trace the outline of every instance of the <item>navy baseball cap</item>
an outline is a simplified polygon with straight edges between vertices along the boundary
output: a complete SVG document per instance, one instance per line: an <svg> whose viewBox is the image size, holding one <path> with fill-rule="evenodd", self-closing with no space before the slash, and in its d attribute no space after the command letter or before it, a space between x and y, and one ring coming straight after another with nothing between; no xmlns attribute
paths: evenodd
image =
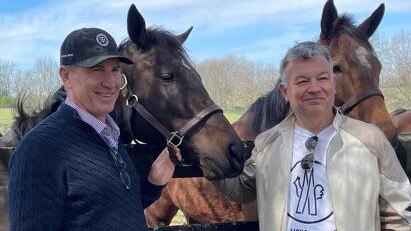
<svg viewBox="0 0 411 231"><path fill-rule="evenodd" d="M121 62L129 64L134 63L129 59L120 55L116 42L111 35L102 29L94 28L82 28L72 32L66 37L61 46L60 55L60 65L72 65L82 67L91 67L111 58L117 58Z"/></svg>

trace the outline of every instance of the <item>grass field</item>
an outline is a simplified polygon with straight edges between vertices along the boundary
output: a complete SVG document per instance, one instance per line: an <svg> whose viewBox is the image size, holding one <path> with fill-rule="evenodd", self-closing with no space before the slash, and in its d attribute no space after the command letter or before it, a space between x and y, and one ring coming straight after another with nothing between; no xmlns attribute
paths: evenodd
<svg viewBox="0 0 411 231"><path fill-rule="evenodd" d="M230 123L232 123L238 119L242 114L235 112L224 112L225 117L226 116Z"/></svg>
<svg viewBox="0 0 411 231"><path fill-rule="evenodd" d="M13 112L11 108L0 108L0 133L2 133L3 134L10 126L12 122L13 114Z"/></svg>

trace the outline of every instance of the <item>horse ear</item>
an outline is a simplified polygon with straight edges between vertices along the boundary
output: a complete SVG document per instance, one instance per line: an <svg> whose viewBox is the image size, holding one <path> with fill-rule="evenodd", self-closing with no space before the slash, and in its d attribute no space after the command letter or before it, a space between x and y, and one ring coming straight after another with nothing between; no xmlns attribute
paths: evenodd
<svg viewBox="0 0 411 231"><path fill-rule="evenodd" d="M146 26L145 21L143 17L137 9L135 5L133 4L132 3L128 12L127 23L127 27L129 36L131 40L132 41L139 47L145 47L146 41Z"/></svg>
<svg viewBox="0 0 411 231"><path fill-rule="evenodd" d="M374 32L375 32L383 17L385 9L385 5L382 3L372 14L371 16L367 18L364 22L360 24L357 28L361 31L369 38L371 37Z"/></svg>
<svg viewBox="0 0 411 231"><path fill-rule="evenodd" d="M332 31L334 21L338 18L338 13L333 1L334 0L328 0L324 6L321 19L321 31L320 38L325 39L325 38L329 38L331 35L331 29Z"/></svg>
<svg viewBox="0 0 411 231"><path fill-rule="evenodd" d="M181 43L179 44L183 44L186 40L191 32L193 28L192 25L187 31L177 36L176 36L178 40Z"/></svg>

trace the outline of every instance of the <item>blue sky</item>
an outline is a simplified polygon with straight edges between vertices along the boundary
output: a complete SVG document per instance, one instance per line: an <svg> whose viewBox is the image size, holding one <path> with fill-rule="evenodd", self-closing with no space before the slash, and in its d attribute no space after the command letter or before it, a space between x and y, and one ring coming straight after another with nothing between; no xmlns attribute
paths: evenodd
<svg viewBox="0 0 411 231"><path fill-rule="evenodd" d="M205 0L140 0L136 1L124 0L81 0L59 1L43 0L39 1L25 0L0 0L0 59L13 61L21 69L31 68L37 59L43 57L52 57L58 60L60 45L65 36L73 30L83 27L99 27L111 33L118 43L127 37L126 24L126 17L129 6L134 2L145 19L147 26L157 25L176 33L182 33L191 26L195 27L185 45L192 59L198 61L230 55L242 56L253 61L277 65L288 47L292 46L297 41L312 40L318 36L320 29L320 21L322 10L325 0ZM409 0L393 0L384 2L386 8L384 18L377 31L381 36L388 36L398 33L402 30L411 32L411 4ZM348 12L354 15L355 22L361 22L373 12L382 2L373 0L333 0L339 12Z"/></svg>

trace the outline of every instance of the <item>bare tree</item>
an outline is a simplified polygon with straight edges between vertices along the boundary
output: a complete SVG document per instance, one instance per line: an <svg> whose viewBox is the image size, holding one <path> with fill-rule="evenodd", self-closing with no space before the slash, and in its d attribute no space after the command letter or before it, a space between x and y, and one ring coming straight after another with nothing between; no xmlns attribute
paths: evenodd
<svg viewBox="0 0 411 231"><path fill-rule="evenodd" d="M228 56L218 59L210 59L199 63L197 67L203 79L204 84L213 99L222 107L227 110L234 111L243 111L247 107L258 97L267 91L272 89L278 76L278 70L273 66L252 62L242 57L232 56Z"/></svg>
<svg viewBox="0 0 411 231"><path fill-rule="evenodd" d="M381 74L381 81L380 83L386 97L387 106L390 111L400 107L407 108L411 108L411 31L402 31L388 38L383 37L380 35L376 37L373 41L374 46L383 66Z"/></svg>
<svg viewBox="0 0 411 231"><path fill-rule="evenodd" d="M49 57L50 58L41 58L37 60L32 70L27 71L19 76L15 81L15 92L26 95L27 97L26 105L30 107L37 107L42 104L42 103L47 96L61 86L61 84L58 72L59 65L54 59Z"/></svg>
<svg viewBox="0 0 411 231"><path fill-rule="evenodd" d="M11 99L12 91L12 80L17 76L19 72L17 71L16 64L11 61L4 60L0 60L0 106L11 106L6 104L10 104L9 100Z"/></svg>

